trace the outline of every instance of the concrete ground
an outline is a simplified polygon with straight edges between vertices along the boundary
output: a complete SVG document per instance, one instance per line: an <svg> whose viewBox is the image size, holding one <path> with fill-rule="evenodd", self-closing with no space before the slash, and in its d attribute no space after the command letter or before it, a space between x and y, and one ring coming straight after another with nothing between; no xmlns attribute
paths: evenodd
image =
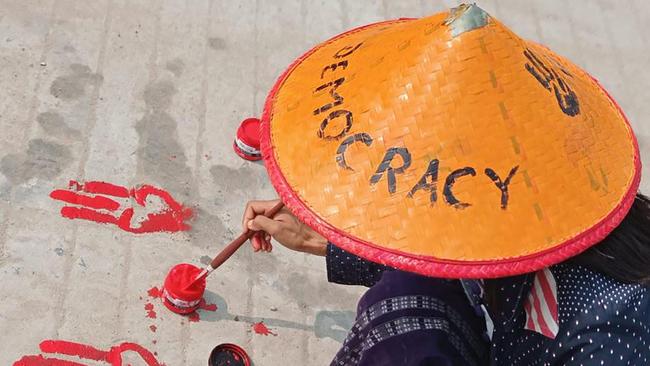
<svg viewBox="0 0 650 366"><path fill-rule="evenodd" d="M267 92L280 72L297 56L317 42L355 26L387 18L424 16L455 5L457 1L417 0L383 1L239 0L235 1L201 0L0 0L0 297L0 365L10 365L21 357L61 350L59 343L40 343L45 340L67 340L106 350L126 342L140 344L167 365L204 365L212 346L229 341L245 348L257 365L326 365L341 344L362 289L327 284L323 259L292 253L277 246L272 254L254 254L246 247L210 277L206 299L217 311L201 310L198 323L171 313L146 291L160 285L169 267L179 262L202 263L238 232L244 203L249 199L275 197L262 165L243 162L230 148L240 119L259 115ZM637 131L646 166L650 161L650 110L646 90L650 82L650 38L645 27L650 23L650 3L644 0L624 1L492 0L477 3L525 37L542 42L586 68L604 84L623 107ZM109 182L126 188L146 184L161 188L194 212L188 232L160 233L166 222L153 223L149 233L132 233L130 226L62 218L63 201L50 198L52 190L68 189L70 180ZM262 320L274 335L260 335L250 327ZM150 196L145 207L161 205L160 197ZM145 217L148 210L136 205L135 217ZM134 203L119 197L120 211ZM643 186L648 193L650 180L644 179ZM86 213L72 209L68 215ZM113 187L112 194L124 192Z"/></svg>

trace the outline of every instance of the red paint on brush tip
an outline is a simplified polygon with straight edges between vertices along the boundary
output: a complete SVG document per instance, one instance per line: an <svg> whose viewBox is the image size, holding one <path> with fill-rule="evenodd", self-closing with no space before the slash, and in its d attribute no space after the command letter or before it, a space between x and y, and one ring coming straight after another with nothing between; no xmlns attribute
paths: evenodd
<svg viewBox="0 0 650 366"><path fill-rule="evenodd" d="M156 319L157 317L157 315L154 309L154 305L151 303L147 303L144 306L144 308L147 312L147 317L152 319Z"/></svg>
<svg viewBox="0 0 650 366"><path fill-rule="evenodd" d="M104 362L113 366L123 366L122 353L127 352L131 352L136 353L147 366L163 366L150 351L139 345L132 343L123 343L117 346L111 347L110 351L103 351L91 346L72 342L57 340L45 340L39 345L41 352L46 354L47 358L43 355L34 355L24 356L13 364L13 366L84 366L86 360ZM84 363L81 363L55 358L61 355L76 357Z"/></svg>
<svg viewBox="0 0 650 366"><path fill-rule="evenodd" d="M263 322L259 322L253 324L252 328L255 333L263 335L271 335L276 336L278 335L274 333L269 330Z"/></svg>

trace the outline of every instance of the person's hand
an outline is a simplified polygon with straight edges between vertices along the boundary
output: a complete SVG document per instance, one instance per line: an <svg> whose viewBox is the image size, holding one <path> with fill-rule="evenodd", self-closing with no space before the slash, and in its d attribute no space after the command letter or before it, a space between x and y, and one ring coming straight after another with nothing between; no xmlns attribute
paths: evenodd
<svg viewBox="0 0 650 366"><path fill-rule="evenodd" d="M272 250L271 237L284 246L290 249L298 251L322 256L326 256L327 240L303 223L298 220L285 206L272 218L265 217L264 214L279 202L279 200L271 200L269 201L252 201L248 202L244 214L242 223L244 232L251 230L258 232L252 237L251 241L254 251L264 251L269 252Z"/></svg>

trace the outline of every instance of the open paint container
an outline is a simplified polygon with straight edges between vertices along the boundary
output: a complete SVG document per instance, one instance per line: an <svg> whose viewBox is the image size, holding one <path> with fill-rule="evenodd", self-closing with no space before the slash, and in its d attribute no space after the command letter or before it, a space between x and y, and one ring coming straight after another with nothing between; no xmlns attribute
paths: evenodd
<svg viewBox="0 0 650 366"><path fill-rule="evenodd" d="M217 346L211 352L208 362L208 366L250 366L251 362L249 357L245 351L240 347L234 344L225 343Z"/></svg>
<svg viewBox="0 0 650 366"><path fill-rule="evenodd" d="M236 137L233 146L234 149L237 154L244 159L251 161L256 161L262 159L260 148L260 120L256 118L249 118L244 120L238 128Z"/></svg>
<svg viewBox="0 0 650 366"><path fill-rule="evenodd" d="M180 314L188 314L194 312L199 306L206 287L206 282L205 278L195 282L191 286L187 286L201 273L201 269L193 265L185 263L181 263L173 267L169 272L164 282L162 294L162 299L165 306L173 312Z"/></svg>

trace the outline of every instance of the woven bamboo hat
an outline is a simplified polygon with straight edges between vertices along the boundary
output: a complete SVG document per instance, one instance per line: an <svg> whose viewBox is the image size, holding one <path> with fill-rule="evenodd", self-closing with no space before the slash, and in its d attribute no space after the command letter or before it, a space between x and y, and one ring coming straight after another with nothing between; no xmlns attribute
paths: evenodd
<svg viewBox="0 0 650 366"><path fill-rule="evenodd" d="M576 65L540 45L522 39L475 5L462 5L450 11L421 19L401 19L373 24L348 31L316 46L293 63L277 82L267 99L262 122L261 148L272 182L286 205L303 221L340 247L366 259L425 275L455 278L499 277L533 271L574 256L604 238L625 216L634 199L641 178L638 145L625 116L598 82Z"/></svg>

